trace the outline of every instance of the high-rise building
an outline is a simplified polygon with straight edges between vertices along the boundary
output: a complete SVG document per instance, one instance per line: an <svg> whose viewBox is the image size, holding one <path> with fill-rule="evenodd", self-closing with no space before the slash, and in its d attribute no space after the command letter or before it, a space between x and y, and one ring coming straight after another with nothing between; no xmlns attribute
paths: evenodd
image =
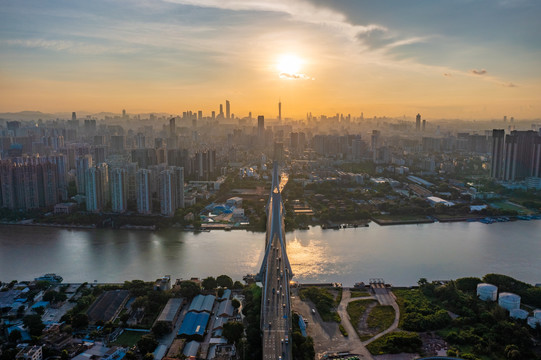
<svg viewBox="0 0 541 360"><path fill-rule="evenodd" d="M76 121L77 119L76 112L72 112L72 121Z"/></svg>
<svg viewBox="0 0 541 360"><path fill-rule="evenodd" d="M76 158L76 185L78 194L86 194L87 174L87 170L93 166L93 160L91 155L84 155Z"/></svg>
<svg viewBox="0 0 541 360"><path fill-rule="evenodd" d="M229 119L230 119L230 104L229 100L226 100L226 118Z"/></svg>
<svg viewBox="0 0 541 360"><path fill-rule="evenodd" d="M265 145L265 124L264 117L263 115L259 115L258 118L258 139L260 147Z"/></svg>
<svg viewBox="0 0 541 360"><path fill-rule="evenodd" d="M503 175L503 164L505 144L505 130L501 129L493 129L492 139L493 143L492 148L491 173L491 177L498 179L501 179Z"/></svg>
<svg viewBox="0 0 541 360"><path fill-rule="evenodd" d="M422 122L422 131L424 132L426 129L426 123L427 123L425 119L423 119Z"/></svg>
<svg viewBox="0 0 541 360"><path fill-rule="evenodd" d="M281 111L281 101L279 101L278 106L278 120L280 121L282 120Z"/></svg>
<svg viewBox="0 0 541 360"><path fill-rule="evenodd" d="M123 135L114 135L112 136L111 137L111 152L114 154L119 154L124 152L126 144L125 136Z"/></svg>
<svg viewBox="0 0 541 360"><path fill-rule="evenodd" d="M87 169L86 174L86 210L90 212L99 212L105 207L104 190L103 177L101 173L101 169L96 166L91 168Z"/></svg>
<svg viewBox="0 0 541 360"><path fill-rule="evenodd" d="M140 132L138 133L137 134L135 140L137 149L142 149L146 147L146 139L144 134Z"/></svg>
<svg viewBox="0 0 541 360"><path fill-rule="evenodd" d="M127 209L127 192L128 188L127 179L127 173L125 169L119 168L115 168L110 170L111 196L111 205L112 211L118 213L124 213Z"/></svg>
<svg viewBox="0 0 541 360"><path fill-rule="evenodd" d="M182 167L172 167L172 170L175 172L176 176L176 208L183 208L185 207L184 200L184 168Z"/></svg>
<svg viewBox="0 0 541 360"><path fill-rule="evenodd" d="M416 131L420 131L421 127L421 116L422 115L418 114L416 116Z"/></svg>
<svg viewBox="0 0 541 360"><path fill-rule="evenodd" d="M138 168L137 163L132 162L127 164L123 167L126 169L127 183L127 200L135 203L137 198L136 175Z"/></svg>
<svg viewBox="0 0 541 360"><path fill-rule="evenodd" d="M171 138L176 136L176 124L175 119L174 117L169 120L169 137Z"/></svg>
<svg viewBox="0 0 541 360"><path fill-rule="evenodd" d="M224 118L223 105L224 104L220 104L220 108L218 117L222 119Z"/></svg>
<svg viewBox="0 0 541 360"><path fill-rule="evenodd" d="M67 159L66 155L62 154L49 155L48 159L50 162L56 165L58 191L58 195L61 201L66 201L68 198L68 185L67 178L68 168Z"/></svg>
<svg viewBox="0 0 541 360"><path fill-rule="evenodd" d="M145 169L139 169L136 174L136 184L137 192L136 190L137 202L137 211L142 214L152 214L152 207L151 184L151 170Z"/></svg>
<svg viewBox="0 0 541 360"><path fill-rule="evenodd" d="M505 150L503 164L503 180L508 181L517 181L526 179L528 177L540 177L541 139L535 131L530 130L528 131L512 131L505 139Z"/></svg>
<svg viewBox="0 0 541 360"><path fill-rule="evenodd" d="M175 170L167 169L160 172L160 204L161 214L165 216L173 216L175 212L176 208L177 188L177 182Z"/></svg>

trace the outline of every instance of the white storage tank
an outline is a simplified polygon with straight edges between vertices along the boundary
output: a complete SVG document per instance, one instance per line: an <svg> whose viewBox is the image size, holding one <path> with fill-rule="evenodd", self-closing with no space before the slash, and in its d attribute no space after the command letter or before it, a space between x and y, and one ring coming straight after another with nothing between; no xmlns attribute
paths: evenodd
<svg viewBox="0 0 541 360"><path fill-rule="evenodd" d="M497 293L498 289L497 286L491 284L483 283L479 283L477 286L477 295L481 300L486 301L496 301L497 299Z"/></svg>
<svg viewBox="0 0 541 360"><path fill-rule="evenodd" d="M526 310L520 309L514 309L510 311L510 317L516 319L527 319L528 315L528 313Z"/></svg>
<svg viewBox="0 0 541 360"><path fill-rule="evenodd" d="M498 300L498 304L509 311L520 308L520 303L521 297L518 295L512 293L508 293L504 292L505 293L500 293Z"/></svg>
<svg viewBox="0 0 541 360"><path fill-rule="evenodd" d="M541 309L537 309L533 311L534 318L539 319L541 319Z"/></svg>

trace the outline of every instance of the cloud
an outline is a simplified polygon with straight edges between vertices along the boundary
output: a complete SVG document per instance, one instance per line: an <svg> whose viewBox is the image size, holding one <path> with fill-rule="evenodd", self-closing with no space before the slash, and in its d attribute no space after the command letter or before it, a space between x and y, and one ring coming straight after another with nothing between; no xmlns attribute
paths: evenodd
<svg viewBox="0 0 541 360"><path fill-rule="evenodd" d="M503 86L512 88L514 87L518 87L517 85L511 82L506 83L502 84Z"/></svg>
<svg viewBox="0 0 541 360"><path fill-rule="evenodd" d="M443 73L443 76L448 77L452 77L452 74L448 73Z"/></svg>
<svg viewBox="0 0 541 360"><path fill-rule="evenodd" d="M295 80L314 80L316 79L305 74L295 74L285 73L283 72L279 74L279 77L282 79Z"/></svg>
<svg viewBox="0 0 541 360"><path fill-rule="evenodd" d="M324 25L331 27L347 35L353 39L360 34L369 33L375 30L380 30L387 31L385 27L376 24L360 25L354 25L349 22L344 14L330 9L316 6L307 2L302 1L294 2L286 0L165 0L173 3L204 8L215 8L224 10L241 11L258 11L284 13L289 15L295 20L313 24Z"/></svg>
<svg viewBox="0 0 541 360"><path fill-rule="evenodd" d="M79 54L93 54L116 53L122 53L127 54L136 52L135 49L90 44L83 42L77 42L66 40L56 40L34 39L8 39L0 42L7 45L41 49L59 51L66 51Z"/></svg>
<svg viewBox="0 0 541 360"><path fill-rule="evenodd" d="M484 69L479 70L475 69L472 69L471 72L472 74L477 75L483 75L487 74L487 71Z"/></svg>

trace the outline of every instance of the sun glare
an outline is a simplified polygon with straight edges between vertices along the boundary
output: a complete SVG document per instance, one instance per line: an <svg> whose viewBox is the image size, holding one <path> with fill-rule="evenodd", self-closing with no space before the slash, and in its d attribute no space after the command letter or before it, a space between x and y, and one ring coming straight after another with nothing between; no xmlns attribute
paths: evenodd
<svg viewBox="0 0 541 360"><path fill-rule="evenodd" d="M302 62L300 58L294 55L288 54L280 56L277 63L277 68L280 73L291 74L295 74L299 73L301 68Z"/></svg>

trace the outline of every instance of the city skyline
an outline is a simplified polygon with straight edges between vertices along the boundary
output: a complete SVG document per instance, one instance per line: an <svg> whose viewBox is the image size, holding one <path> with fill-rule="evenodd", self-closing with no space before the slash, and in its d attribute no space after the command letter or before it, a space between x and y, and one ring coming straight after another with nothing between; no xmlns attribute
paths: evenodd
<svg viewBox="0 0 541 360"><path fill-rule="evenodd" d="M227 99L231 102L231 114L241 118L256 111L270 118L278 117L277 102L282 101L282 118L304 118L306 112L325 114L343 113L399 116L421 112L425 118L487 119L512 114L517 119L538 118L541 110L541 73L538 60L541 47L536 37L541 27L536 17L541 5L533 1L456 1L444 4L421 1L405 4L398 1L384 4L339 1L330 3L318 1L213 1L170 0L157 2L141 1L112 3L28 2L3 3L1 12L0 42L3 50L0 59L0 111L87 112L114 112L127 107L133 113L167 112L177 114L186 108L214 110Z"/></svg>

